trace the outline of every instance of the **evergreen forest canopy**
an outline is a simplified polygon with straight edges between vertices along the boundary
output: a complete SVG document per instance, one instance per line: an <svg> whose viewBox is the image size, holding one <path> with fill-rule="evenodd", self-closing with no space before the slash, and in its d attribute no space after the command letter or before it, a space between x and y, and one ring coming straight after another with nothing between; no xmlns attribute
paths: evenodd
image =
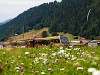
<svg viewBox="0 0 100 75"><path fill-rule="evenodd" d="M39 6L31 8L28 10L20 14L15 18L9 22L1 26L0 27L0 40L3 41L7 38L15 34L19 34L23 33L23 26L26 33L28 30L36 29L40 29L45 27L49 27L49 32L51 33L55 32L59 32L70 33L74 35L79 35L88 39L98 37L96 36L100 36L100 0L63 0L60 3L56 1L48 3L45 3ZM87 16L88 14L88 18L87 20Z"/></svg>

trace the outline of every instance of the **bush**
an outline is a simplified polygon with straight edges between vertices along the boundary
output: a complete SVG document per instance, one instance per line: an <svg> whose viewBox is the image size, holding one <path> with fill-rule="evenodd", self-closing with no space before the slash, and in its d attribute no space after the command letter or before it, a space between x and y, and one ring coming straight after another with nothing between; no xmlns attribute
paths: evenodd
<svg viewBox="0 0 100 75"><path fill-rule="evenodd" d="M47 31L43 31L42 34L43 39L44 38L48 36L47 33Z"/></svg>
<svg viewBox="0 0 100 75"><path fill-rule="evenodd" d="M54 32L53 31L52 36L57 36L60 35L56 33L58 32Z"/></svg>

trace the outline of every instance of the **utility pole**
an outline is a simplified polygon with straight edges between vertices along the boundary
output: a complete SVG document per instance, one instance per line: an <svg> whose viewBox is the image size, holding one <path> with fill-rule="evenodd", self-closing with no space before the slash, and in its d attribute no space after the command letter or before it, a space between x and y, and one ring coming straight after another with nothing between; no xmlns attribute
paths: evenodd
<svg viewBox="0 0 100 75"><path fill-rule="evenodd" d="M24 41L24 24L23 27L23 33L22 38Z"/></svg>

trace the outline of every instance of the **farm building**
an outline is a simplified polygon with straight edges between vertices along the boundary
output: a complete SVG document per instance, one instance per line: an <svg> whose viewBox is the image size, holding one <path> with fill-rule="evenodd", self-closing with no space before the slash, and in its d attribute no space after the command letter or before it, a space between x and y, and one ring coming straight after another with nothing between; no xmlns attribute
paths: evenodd
<svg viewBox="0 0 100 75"><path fill-rule="evenodd" d="M27 44L25 40L21 40L19 41L14 41L10 42L10 45L18 47L19 46L22 48L26 48L27 46Z"/></svg>
<svg viewBox="0 0 100 75"><path fill-rule="evenodd" d="M85 41L71 41L70 44L71 45L75 47L79 46L78 47L86 46L87 45L89 41L87 40L83 40Z"/></svg>
<svg viewBox="0 0 100 75"><path fill-rule="evenodd" d="M89 46L95 47L96 46L100 46L100 40L93 40L89 42L88 45Z"/></svg>
<svg viewBox="0 0 100 75"><path fill-rule="evenodd" d="M51 36L53 37L40 38L35 38L32 40L26 40L27 42L28 47L37 47L38 44L39 46L46 45L50 45L52 43L56 44L55 45L55 46L59 46L62 45L67 46L69 43L69 41L67 37L65 36Z"/></svg>

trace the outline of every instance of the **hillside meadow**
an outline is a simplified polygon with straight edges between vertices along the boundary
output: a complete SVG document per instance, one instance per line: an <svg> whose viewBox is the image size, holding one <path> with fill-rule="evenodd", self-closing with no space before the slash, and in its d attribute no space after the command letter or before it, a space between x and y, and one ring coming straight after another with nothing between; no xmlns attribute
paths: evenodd
<svg viewBox="0 0 100 75"><path fill-rule="evenodd" d="M16 48L11 50L0 50L0 75L95 75L95 73L100 73L100 47L93 48L91 47L72 48L69 49L64 47L55 47L51 48L46 47L42 48L25 48L21 49ZM94 73L91 73L92 72Z"/></svg>
<svg viewBox="0 0 100 75"><path fill-rule="evenodd" d="M52 33L49 33L48 28L43 28L39 30L30 30L29 32L25 32L24 35L24 40L27 39L33 39L35 36L41 38L42 37L42 33L43 31L47 31L48 38L49 37L53 36L52 35ZM23 34L17 35L19 34L15 35L7 39L9 40L6 41L10 42L8 41L18 41L23 40ZM60 32L57 32L58 35L62 35L66 36L69 40L81 40L79 39L82 37L78 36L78 39L74 39L72 34Z"/></svg>

